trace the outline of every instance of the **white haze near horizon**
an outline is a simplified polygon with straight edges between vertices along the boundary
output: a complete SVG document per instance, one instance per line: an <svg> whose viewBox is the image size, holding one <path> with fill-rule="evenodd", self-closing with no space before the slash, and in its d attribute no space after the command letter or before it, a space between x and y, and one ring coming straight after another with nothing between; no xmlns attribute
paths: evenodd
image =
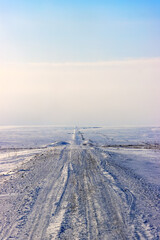
<svg viewBox="0 0 160 240"><path fill-rule="evenodd" d="M160 58L155 59L141 59L106 62L84 63L46 63L0 64L0 125L25 125L30 124L34 125L38 124L73 125L101 125L112 126L135 125L159 125L160 121L160 110L159 106L160 100Z"/></svg>

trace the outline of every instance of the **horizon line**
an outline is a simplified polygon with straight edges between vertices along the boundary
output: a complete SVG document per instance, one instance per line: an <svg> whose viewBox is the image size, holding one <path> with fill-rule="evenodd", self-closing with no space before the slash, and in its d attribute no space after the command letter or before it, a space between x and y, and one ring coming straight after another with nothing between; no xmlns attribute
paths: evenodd
<svg viewBox="0 0 160 240"><path fill-rule="evenodd" d="M97 61L75 61L55 62L19 62L0 62L0 65L21 65L42 66L102 66L109 65L126 64L133 64L138 62L139 63L144 63L155 62L160 61L160 57L155 57L151 58L127 58L119 60L115 60Z"/></svg>

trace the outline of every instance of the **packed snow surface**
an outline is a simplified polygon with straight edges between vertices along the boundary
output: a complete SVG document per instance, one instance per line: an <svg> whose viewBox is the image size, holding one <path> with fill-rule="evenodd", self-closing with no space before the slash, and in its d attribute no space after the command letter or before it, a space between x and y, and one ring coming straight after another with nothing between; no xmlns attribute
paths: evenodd
<svg viewBox="0 0 160 240"><path fill-rule="evenodd" d="M140 239L160 239L160 128L112 128L85 127L81 128L45 126L47 127L27 127L0 127L0 239L6 240L11 239L30 240L47 240L52 239L85 240Z"/></svg>

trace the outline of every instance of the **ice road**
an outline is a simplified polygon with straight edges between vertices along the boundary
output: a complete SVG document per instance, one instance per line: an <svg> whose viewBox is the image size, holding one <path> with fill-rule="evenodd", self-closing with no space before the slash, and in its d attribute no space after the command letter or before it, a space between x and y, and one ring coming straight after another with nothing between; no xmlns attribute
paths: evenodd
<svg viewBox="0 0 160 240"><path fill-rule="evenodd" d="M159 185L150 182L134 171L122 162L127 155L117 151L112 151L105 147L94 145L92 141L86 140L80 129L76 128L72 134L72 139L69 141L60 142L45 148L40 152L36 153L31 159L17 166L15 173L1 176L0 183L0 239L5 240L14 239L29 240L69 239L67 240L86 239L92 240L151 239L155 240L160 238L160 190ZM132 156L130 156L130 161L132 160Z"/></svg>

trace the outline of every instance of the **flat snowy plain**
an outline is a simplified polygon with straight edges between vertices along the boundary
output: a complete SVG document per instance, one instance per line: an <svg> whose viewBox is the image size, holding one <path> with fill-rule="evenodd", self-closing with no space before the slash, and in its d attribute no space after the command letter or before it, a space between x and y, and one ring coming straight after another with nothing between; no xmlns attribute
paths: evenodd
<svg viewBox="0 0 160 240"><path fill-rule="evenodd" d="M0 127L0 239L5 240L12 239L29 240L69 239L68 240L88 239L92 240L133 239L160 239L160 128L156 127L127 128L81 127L82 128L48 126L44 127L11 127Z"/></svg>

